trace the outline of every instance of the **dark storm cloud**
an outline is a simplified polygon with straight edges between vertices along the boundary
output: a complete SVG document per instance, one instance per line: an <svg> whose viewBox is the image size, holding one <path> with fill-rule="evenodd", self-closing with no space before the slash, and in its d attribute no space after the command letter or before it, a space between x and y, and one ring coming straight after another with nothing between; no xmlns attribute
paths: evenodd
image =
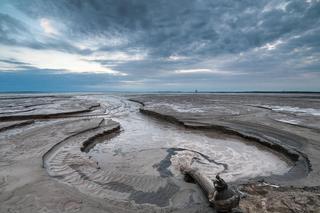
<svg viewBox="0 0 320 213"><path fill-rule="evenodd" d="M68 35L78 37L96 35L121 35L130 39L127 48L135 47L148 49L153 56L167 56L175 53L193 56L195 54L210 56L223 53L235 53L261 46L266 43L284 37L297 34L314 27L319 23L320 13L319 2L315 1L309 3L300 0L294 1L232 1L228 0L212 1L193 1L179 0L153 1L125 0L121 1L105 0L82 1L76 0L67 1L63 0L51 0L47 1L37 0L19 1L17 6L35 18L52 17L66 24ZM107 48L101 47L102 50L110 50ZM282 3L282 8L276 7Z"/></svg>
<svg viewBox="0 0 320 213"><path fill-rule="evenodd" d="M144 79L152 79L161 82L167 82L171 81L180 83L187 82L191 79L201 81L206 78L208 82L229 79L234 83L235 79L246 81L244 75L254 81L264 81L265 77L286 77L290 78L294 75L318 72L320 67L319 57L320 47L320 1L287 0L262 0L258 1L246 0L233 1L229 0L124 0L120 1L112 0L93 0L89 1L73 0L16 0L9 3L15 8L34 21L45 17L59 24L60 35L46 40L36 39L28 25L13 14L1 14L0 19L0 43L24 46L34 49L45 49L61 51L86 56L94 56L97 51L100 55L106 52L110 55L120 52L130 55L135 54L146 53L141 59L136 60L110 59L106 58L100 59L94 57L90 59L104 66L110 66L114 69L128 74L122 81L140 82ZM183 74L177 75L176 70L199 68L212 69L216 72ZM84 48L80 48L77 44L87 40L91 41ZM217 76L218 71L225 76Z"/></svg>

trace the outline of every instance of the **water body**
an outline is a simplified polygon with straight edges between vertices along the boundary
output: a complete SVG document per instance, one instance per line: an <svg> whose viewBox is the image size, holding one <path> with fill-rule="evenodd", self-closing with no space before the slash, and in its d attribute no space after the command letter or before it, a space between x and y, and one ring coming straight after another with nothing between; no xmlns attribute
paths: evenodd
<svg viewBox="0 0 320 213"><path fill-rule="evenodd" d="M99 95L84 97L96 100L107 107L105 117L110 118L120 123L122 129L121 133L110 139L98 144L90 150L89 155L95 159L103 170L118 172L122 174L142 176L147 175L183 179L179 168L187 164L198 168L212 179L218 173L228 181L234 181L262 176L279 175L286 173L291 167L290 163L282 156L270 150L239 138L226 135L216 134L198 130L190 130L180 126L148 117L139 112L139 104L131 102L120 96Z"/></svg>

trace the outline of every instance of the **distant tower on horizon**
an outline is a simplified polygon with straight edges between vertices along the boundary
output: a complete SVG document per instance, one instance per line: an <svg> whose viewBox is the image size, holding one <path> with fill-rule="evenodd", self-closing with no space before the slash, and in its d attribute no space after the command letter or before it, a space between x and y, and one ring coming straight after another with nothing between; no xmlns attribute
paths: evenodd
<svg viewBox="0 0 320 213"><path fill-rule="evenodd" d="M195 89L195 93L198 93L198 91L199 90Z"/></svg>

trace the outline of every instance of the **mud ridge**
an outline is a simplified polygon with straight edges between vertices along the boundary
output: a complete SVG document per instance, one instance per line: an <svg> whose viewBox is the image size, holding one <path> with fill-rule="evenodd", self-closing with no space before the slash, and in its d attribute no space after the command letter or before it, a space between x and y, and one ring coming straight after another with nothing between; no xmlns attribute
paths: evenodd
<svg viewBox="0 0 320 213"><path fill-rule="evenodd" d="M65 96L49 95L42 96L38 95L34 95L36 96L24 96L18 97L10 96L12 97L1 96L0 99L1 100L14 99L12 100L17 99L23 99L30 98L35 99L50 98L54 98L59 97L59 98L63 97L64 98L68 98L72 96Z"/></svg>
<svg viewBox="0 0 320 213"><path fill-rule="evenodd" d="M144 107L146 105L142 102L134 99L127 99L130 101L140 104Z"/></svg>
<svg viewBox="0 0 320 213"><path fill-rule="evenodd" d="M21 122L17 122L1 127L0 125L0 132L15 128L26 126L34 123L34 120L29 120Z"/></svg>
<svg viewBox="0 0 320 213"><path fill-rule="evenodd" d="M149 210L152 204L154 209L168 208L170 200L180 188L175 184L170 182L169 180L153 176L147 176L131 175L110 170L105 171L100 169L96 161L92 159L84 152L106 135L112 134L120 129L120 124L108 119L108 123L101 123L86 131L81 131L62 141L50 149L43 158L45 167L48 173L51 177L56 178L59 182L63 182L76 188L81 192L97 198L102 198L111 204L113 203L116 205L120 203L125 206L130 206L129 209Z"/></svg>
<svg viewBox="0 0 320 213"><path fill-rule="evenodd" d="M42 164L43 168L47 168L46 167L45 163L48 158L50 154L57 150L63 143L71 138L83 133L94 130L95 129L99 128L99 127L104 120L102 119L97 127L90 128L83 131L77 132L76 133L69 136L57 143L53 146L46 152L44 154L42 157Z"/></svg>
<svg viewBox="0 0 320 213"><path fill-rule="evenodd" d="M100 107L100 103L93 105L86 109L68 112L56 113L48 114L44 114L26 115L18 115L6 116L2 116L0 117L0 121L11 121L22 120L37 119L41 120L42 119L54 119L63 118L70 115L75 115L79 114L93 111L96 108Z"/></svg>
<svg viewBox="0 0 320 213"><path fill-rule="evenodd" d="M85 141L82 142L82 145L80 149L83 152L89 152L91 148L92 148L99 142L98 140L103 138L113 133L115 133L119 132L120 128L120 125L117 126L109 130L107 130L101 133L97 134L90 138Z"/></svg>
<svg viewBox="0 0 320 213"><path fill-rule="evenodd" d="M269 141L262 138L251 135L227 126L219 125L213 125L211 124L207 126L201 125L195 125L187 124L173 116L169 115L162 114L151 110L146 109L142 107L139 111L144 114L173 123L184 126L184 127L192 129L207 130L213 130L223 132L221 133L236 135L248 140L258 143L271 149L281 153L288 157L295 164L290 171L281 178L280 176L274 177L279 181L288 177L286 176L292 174L301 173L295 178L301 178L307 176L312 170L312 166L306 154L303 153L294 148L289 147L269 140ZM272 181L272 176L271 179Z"/></svg>

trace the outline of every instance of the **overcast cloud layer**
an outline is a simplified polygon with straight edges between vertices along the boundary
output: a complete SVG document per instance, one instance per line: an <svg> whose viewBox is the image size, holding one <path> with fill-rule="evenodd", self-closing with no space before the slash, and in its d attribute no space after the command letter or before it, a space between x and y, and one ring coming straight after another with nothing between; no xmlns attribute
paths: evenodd
<svg viewBox="0 0 320 213"><path fill-rule="evenodd" d="M150 91L169 90L192 91L196 89L205 91L301 90L306 91L320 91L320 0L314 0L232 0L90 0L0 0L0 91Z"/></svg>

